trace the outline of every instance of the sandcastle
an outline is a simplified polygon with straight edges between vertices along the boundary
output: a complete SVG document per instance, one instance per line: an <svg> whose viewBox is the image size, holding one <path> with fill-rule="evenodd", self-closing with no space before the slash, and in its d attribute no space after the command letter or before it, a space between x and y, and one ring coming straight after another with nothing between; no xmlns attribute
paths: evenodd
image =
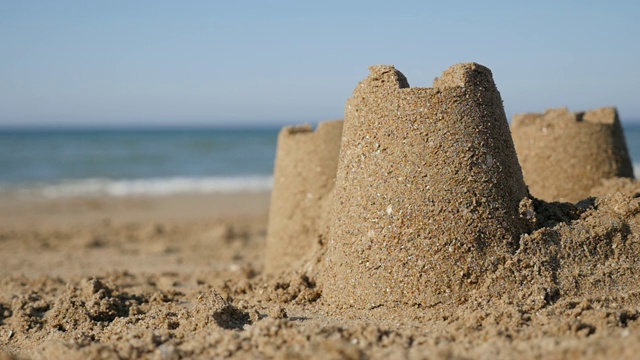
<svg viewBox="0 0 640 360"><path fill-rule="evenodd" d="M363 308L390 307L409 305L428 307L440 303L461 303L484 276L505 261L506 255L513 253L525 226L519 217L519 204L528 194L517 158L499 93L488 68L474 63L456 65L445 71L432 88L410 88L405 76L392 66L375 66L370 68L370 75L357 86L347 103L341 148L333 197L333 208L324 270L320 275L324 288L323 299L334 306Z"/></svg>
<svg viewBox="0 0 640 360"><path fill-rule="evenodd" d="M576 202L588 197L592 188L600 184L601 180L616 177L626 177L633 178L633 169L616 109L611 106L591 111L572 113L566 108L548 110L543 114L522 114L514 116L511 128L515 146L523 172L524 178L532 195L547 201L565 201Z"/></svg>
<svg viewBox="0 0 640 360"><path fill-rule="evenodd" d="M265 272L274 274L291 268L314 248L318 243L318 238L326 233L326 209L335 180L343 124L342 120L320 122L315 132L310 125L303 125L283 128L279 133L274 174L274 181L269 218L266 254Z"/></svg>

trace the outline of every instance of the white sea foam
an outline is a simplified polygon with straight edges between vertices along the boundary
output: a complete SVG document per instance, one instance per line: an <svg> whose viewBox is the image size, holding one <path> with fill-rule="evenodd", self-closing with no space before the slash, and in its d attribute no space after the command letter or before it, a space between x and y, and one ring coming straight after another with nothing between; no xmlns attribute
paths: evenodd
<svg viewBox="0 0 640 360"><path fill-rule="evenodd" d="M248 176L246 177L213 177L195 178L185 177L140 179L134 180L117 180L97 178L64 181L56 184L43 184L17 188L5 188L0 190L11 190L25 194L40 195L49 198L73 197L108 196L118 197L131 196L158 196L185 193L217 193L256 192L269 191L272 186L272 176Z"/></svg>
<svg viewBox="0 0 640 360"><path fill-rule="evenodd" d="M131 180L119 180L96 178L63 181L55 184L43 184L23 186L8 185L0 186L0 192L10 192L28 195L38 195L50 198L73 197L110 196L116 197L133 196L157 196L190 193L223 193L246 192L256 192L271 191L273 180L272 176L239 176L237 177L212 177L194 178L188 177L154 178ZM640 163L633 163L635 178L640 178Z"/></svg>

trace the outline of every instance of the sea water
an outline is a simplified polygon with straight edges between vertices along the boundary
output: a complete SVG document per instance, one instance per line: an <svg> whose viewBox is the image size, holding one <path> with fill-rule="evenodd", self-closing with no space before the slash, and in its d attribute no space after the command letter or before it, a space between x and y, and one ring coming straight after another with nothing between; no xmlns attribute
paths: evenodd
<svg viewBox="0 0 640 360"><path fill-rule="evenodd" d="M271 185L278 131L277 127L261 129L98 129L0 130L0 190L24 194L40 194L48 197L108 195L113 196L142 195L160 195L185 192L213 192L268 191Z"/></svg>
<svg viewBox="0 0 640 360"><path fill-rule="evenodd" d="M624 127L625 132L625 136L628 148L633 164L635 177L638 178L640 177L640 123L635 123L633 124L626 124Z"/></svg>
<svg viewBox="0 0 640 360"><path fill-rule="evenodd" d="M17 194L42 195L48 197L81 196L98 196L161 195L180 193L198 193L264 191L270 191L279 128L243 129L200 129L37 129L0 130L0 192ZM634 165L636 176L640 175L640 124L625 125L627 143Z"/></svg>

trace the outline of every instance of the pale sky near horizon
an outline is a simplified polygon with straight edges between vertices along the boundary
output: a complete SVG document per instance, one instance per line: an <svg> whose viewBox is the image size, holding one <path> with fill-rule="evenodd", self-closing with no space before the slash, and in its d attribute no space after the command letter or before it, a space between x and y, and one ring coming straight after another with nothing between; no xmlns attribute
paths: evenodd
<svg viewBox="0 0 640 360"><path fill-rule="evenodd" d="M260 125L314 122L342 117L345 102L359 81L367 76L370 64L393 64L406 75L411 86L426 87L447 68L456 63L474 61L491 68L507 113L540 112L547 108L568 106L573 111L616 105L623 121L640 121L640 1L329 1L168 1L156 0L64 1L0 1L0 126L67 125L77 126L132 125Z"/></svg>

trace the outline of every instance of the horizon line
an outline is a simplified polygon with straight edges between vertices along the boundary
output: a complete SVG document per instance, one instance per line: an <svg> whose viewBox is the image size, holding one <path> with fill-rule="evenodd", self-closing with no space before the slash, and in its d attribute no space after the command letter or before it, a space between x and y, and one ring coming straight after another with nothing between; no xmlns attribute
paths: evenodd
<svg viewBox="0 0 640 360"><path fill-rule="evenodd" d="M103 130L249 130L254 129L259 130L263 130L279 129L286 126L299 125L307 123L315 127L319 123L328 120L316 121L318 122L301 121L293 123L282 122L274 123L246 123L202 124L198 123L176 124L168 123L142 124L138 123L130 124L71 124L73 123L59 124L0 124L0 131L63 131L94 130L98 131ZM620 121L623 126L640 126L640 119L621 119Z"/></svg>

